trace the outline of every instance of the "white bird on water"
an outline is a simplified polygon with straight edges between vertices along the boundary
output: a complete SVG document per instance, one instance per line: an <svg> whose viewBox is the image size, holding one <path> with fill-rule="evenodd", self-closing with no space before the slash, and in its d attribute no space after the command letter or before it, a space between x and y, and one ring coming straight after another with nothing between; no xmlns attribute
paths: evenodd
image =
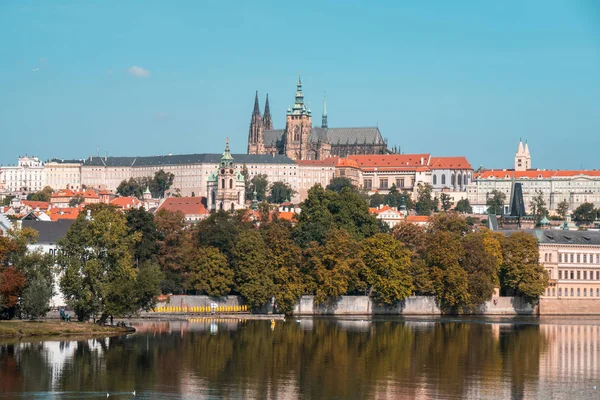
<svg viewBox="0 0 600 400"><path fill-rule="evenodd" d="M136 392L135 389L132 393L133 396L136 396Z"/></svg>

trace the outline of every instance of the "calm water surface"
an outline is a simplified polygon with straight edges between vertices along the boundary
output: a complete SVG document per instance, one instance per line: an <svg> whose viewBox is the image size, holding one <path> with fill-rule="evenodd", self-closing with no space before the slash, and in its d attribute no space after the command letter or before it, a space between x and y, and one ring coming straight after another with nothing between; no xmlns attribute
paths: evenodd
<svg viewBox="0 0 600 400"><path fill-rule="evenodd" d="M139 333L125 337L71 341L0 342L0 399L59 399L80 398L143 399L460 399L596 399L600 398L600 319L468 319L454 318L384 319L305 319L289 318L286 322L256 321L198 320L165 322L134 322Z"/></svg>

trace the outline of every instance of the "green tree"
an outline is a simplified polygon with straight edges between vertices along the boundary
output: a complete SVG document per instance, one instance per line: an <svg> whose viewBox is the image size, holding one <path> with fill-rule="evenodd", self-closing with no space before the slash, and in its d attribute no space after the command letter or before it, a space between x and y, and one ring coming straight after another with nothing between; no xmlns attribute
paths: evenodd
<svg viewBox="0 0 600 400"><path fill-rule="evenodd" d="M165 209L161 209L155 214L154 219L158 234L155 256L158 264L165 277L161 285L162 293L182 294L184 292L183 269L190 261L190 257L192 250L192 237L189 230L184 229L185 225L184 213L178 211L174 212Z"/></svg>
<svg viewBox="0 0 600 400"><path fill-rule="evenodd" d="M174 181L174 174L169 172L165 172L165 171L161 169L155 173L153 180L154 188L159 198L164 198L165 194L171 187Z"/></svg>
<svg viewBox="0 0 600 400"><path fill-rule="evenodd" d="M429 268L426 264L426 250L427 238L425 230L422 226L410 223L403 223L395 227L392 233L394 238L404 244L411 254L411 263L409 269L413 284L414 292L417 295L430 295L434 294L433 284L431 278Z"/></svg>
<svg viewBox="0 0 600 400"><path fill-rule="evenodd" d="M339 193L345 188L350 188L348 189L356 190L356 189L353 185L350 179L346 177L334 177L326 187L327 190L330 190Z"/></svg>
<svg viewBox="0 0 600 400"><path fill-rule="evenodd" d="M563 219L565 219L567 215L570 205L568 201L566 199L558 203L556 210L557 214Z"/></svg>
<svg viewBox="0 0 600 400"><path fill-rule="evenodd" d="M408 211L414 208L414 203L409 193L406 191L399 192L394 183L388 193L384 198L384 203L392 207L400 208L401 206L405 206Z"/></svg>
<svg viewBox="0 0 600 400"><path fill-rule="evenodd" d="M473 210L468 199L462 199L457 202L455 209L457 212L465 214L472 214Z"/></svg>
<svg viewBox="0 0 600 400"><path fill-rule="evenodd" d="M268 183L267 176L263 174L258 174L253 177L250 182L250 192L252 195L251 199L253 199L253 193L256 192L257 194L257 199L259 202L267 200L267 196L266 191L267 193Z"/></svg>
<svg viewBox="0 0 600 400"><path fill-rule="evenodd" d="M468 308L473 309L479 305L491 299L493 295L495 286L498 285L498 276L501 259L498 258L497 253L487 246L487 239L495 240L488 231L483 231L466 235L463 240L464 258L462 265L468 275L468 285L469 299Z"/></svg>
<svg viewBox="0 0 600 400"><path fill-rule="evenodd" d="M438 199L432 197L432 193L433 189L431 185L427 184L423 184L419 183L417 190L417 200L415 204L415 209L418 215L431 215L431 213L437 211L438 203Z"/></svg>
<svg viewBox="0 0 600 400"><path fill-rule="evenodd" d="M302 262L302 252L300 248L294 241L292 237L292 227L290 222L275 218L270 222L261 224L260 230L268 250L267 260L270 265L269 269L274 270L274 281L276 289L275 298L278 312L282 312L288 314L292 312L298 300L305 290L304 277L300 269Z"/></svg>
<svg viewBox="0 0 600 400"><path fill-rule="evenodd" d="M447 231L437 230L431 234L427 248L427 260L428 264L431 268L431 274L436 297L440 305L441 309L447 312L459 312L464 305L468 304L470 297L468 283L468 273L460 266L465 256L463 247L458 234Z"/></svg>
<svg viewBox="0 0 600 400"><path fill-rule="evenodd" d="M441 231L453 233L458 237L462 237L472 230L465 217L455 212L441 212L431 218L430 232L436 232Z"/></svg>
<svg viewBox="0 0 600 400"><path fill-rule="evenodd" d="M50 309L49 305L53 294L53 283L51 279L50 281L40 273L28 279L22 295L22 310L26 316L32 319L36 319L40 317L45 316Z"/></svg>
<svg viewBox="0 0 600 400"><path fill-rule="evenodd" d="M268 202L272 204L280 204L287 201L290 201L293 196L294 196L295 192L290 185L284 182L279 181L273 183L270 188L270 193L267 199Z"/></svg>
<svg viewBox="0 0 600 400"><path fill-rule="evenodd" d="M133 249L141 234L131 234L127 225L125 216L115 208L102 204L95 204L87 207L91 212L91 219L86 218L86 213L81 213L67 233L66 237L59 241L60 255L57 262L63 273L60 282L60 286L67 302L74 310L79 320L84 321L96 315L102 323L109 317L131 314L149 306L148 296L141 296L144 282L138 280L139 271L133 266Z"/></svg>
<svg viewBox="0 0 600 400"><path fill-rule="evenodd" d="M212 247L200 247L194 251L190 264L187 267L187 274L186 285L188 290L194 291L198 294L204 294L210 296L224 296L230 293L233 288L234 272L230 267L227 258L219 249Z"/></svg>
<svg viewBox="0 0 600 400"><path fill-rule="evenodd" d="M530 202L529 205L531 212L531 214L535 216L536 220L536 224L539 225L541 220L548 214L548 210L546 207L546 203L543 197L542 191L538 191L536 196L533 197Z"/></svg>
<svg viewBox="0 0 600 400"><path fill-rule="evenodd" d="M450 196L448 194L444 193L443 192L440 196L440 201L442 210L445 211L449 211L452 207L453 203Z"/></svg>
<svg viewBox="0 0 600 400"><path fill-rule="evenodd" d="M129 180L125 180L121 181L116 190L116 193L120 195L125 197L134 196L140 198L142 194L143 190L141 187L139 181L134 178L130 178Z"/></svg>
<svg viewBox="0 0 600 400"><path fill-rule="evenodd" d="M242 167L241 174L242 174L244 178L245 190L245 200L253 200L253 193L251 189L251 182L249 176L249 172L246 164L244 163Z"/></svg>
<svg viewBox="0 0 600 400"><path fill-rule="evenodd" d="M574 220L580 222L590 222L595 220L596 216L596 211L593 203L586 202L577 207L573 212Z"/></svg>
<svg viewBox="0 0 600 400"><path fill-rule="evenodd" d="M232 258L235 275L235 281L238 291L249 305L255 309L259 308L266 304L276 292L274 280L274 272L270 266L267 259L268 252L264 240L258 231L254 230L248 230L239 234L232 251Z"/></svg>
<svg viewBox="0 0 600 400"><path fill-rule="evenodd" d="M323 244L329 231L335 228L345 229L354 239L359 240L373 235L379 232L377 219L369 213L368 205L358 193L349 188L344 188L340 193L323 189L320 185L315 185L309 190L307 198L301 205L301 212L298 216L298 222L294 229L294 235L297 241L302 247L306 247L312 240Z"/></svg>
<svg viewBox="0 0 600 400"><path fill-rule="evenodd" d="M159 238L159 233L156 225L154 221L154 215L148 212L142 207L140 208L133 208L125 212L128 227L131 233L141 233L141 237L134 247L134 257L137 264L144 261L149 260L157 253L157 241Z"/></svg>
<svg viewBox="0 0 600 400"><path fill-rule="evenodd" d="M548 285L549 280L548 273L539 262L539 255L538 242L536 237L525 232L515 232L505 239L502 247L503 261L500 274L502 287L506 291L511 291L518 295L522 296L529 300L535 301L543 294Z"/></svg>
<svg viewBox="0 0 600 400"><path fill-rule="evenodd" d="M413 289L412 280L409 269L410 265L410 251L391 236L386 234L378 234L363 241L363 258L364 266L362 274L363 276L362 280L368 284L371 297L379 304L391 306L411 295Z"/></svg>
<svg viewBox="0 0 600 400"><path fill-rule="evenodd" d="M370 196L369 201L371 207L377 207L381 205L386 204L386 196L378 192L377 192Z"/></svg>
<svg viewBox="0 0 600 400"><path fill-rule="evenodd" d="M8 195L10 196L5 196L3 200L2 201L2 205L5 206L10 206L12 201L15 197L16 196L12 196Z"/></svg>
<svg viewBox="0 0 600 400"><path fill-rule="evenodd" d="M85 199L81 195L77 195L69 200L69 207L76 207L81 204L84 203Z"/></svg>
<svg viewBox="0 0 600 400"><path fill-rule="evenodd" d="M367 294L367 283L360 281L359 272L364 269L364 265L360 243L352 238L350 234L344 229L335 229L328 232L324 245L319 245L314 241L306 251L306 256L304 268L305 273L312 278L308 288L315 293L315 303L322 304L346 294L355 293Z"/></svg>
<svg viewBox="0 0 600 400"><path fill-rule="evenodd" d="M506 198L506 194L498 190L494 190L489 193L486 203L488 214L494 214L499 215L503 214L503 209Z"/></svg>
<svg viewBox="0 0 600 400"><path fill-rule="evenodd" d="M45 186L41 191L35 193L31 193L27 195L27 200L36 201L49 202L50 198L53 193L53 189L49 186Z"/></svg>

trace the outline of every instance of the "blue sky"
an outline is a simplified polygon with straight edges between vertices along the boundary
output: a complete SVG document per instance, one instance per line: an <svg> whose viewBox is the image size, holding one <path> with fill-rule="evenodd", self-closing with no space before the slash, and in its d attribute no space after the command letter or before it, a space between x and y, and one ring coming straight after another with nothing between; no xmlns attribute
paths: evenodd
<svg viewBox="0 0 600 400"><path fill-rule="evenodd" d="M15 163L18 155L35 154L41 157L82 158L98 153L105 155L145 155L200 152L221 152L227 135L235 152L245 152L255 89L259 91L261 106L268 91L275 127L284 128L286 107L293 102L297 72L301 72L306 100L310 101L315 125L320 123L323 92L327 93L329 126L378 126L391 145L399 145L404 153L429 152L435 155L465 155L474 167L511 167L519 138L528 139L535 168L600 168L600 3L593 0L497 1L282 2L180 1L43 1L3 0L0 7L0 164Z"/></svg>

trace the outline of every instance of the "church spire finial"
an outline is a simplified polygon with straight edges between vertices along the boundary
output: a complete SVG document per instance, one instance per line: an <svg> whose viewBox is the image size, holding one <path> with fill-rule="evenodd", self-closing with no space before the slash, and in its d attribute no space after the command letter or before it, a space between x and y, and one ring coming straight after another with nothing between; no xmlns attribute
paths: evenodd
<svg viewBox="0 0 600 400"><path fill-rule="evenodd" d="M321 128L326 129L328 128L327 112L326 99L326 92L324 95L324 99L322 117L322 123Z"/></svg>
<svg viewBox="0 0 600 400"><path fill-rule="evenodd" d="M257 90L255 94L255 98L253 114L260 116L259 102L258 99L258 92Z"/></svg>
<svg viewBox="0 0 600 400"><path fill-rule="evenodd" d="M264 130L272 130L273 128L272 118L270 112L269 100L268 93L266 95L265 109L262 121Z"/></svg>
<svg viewBox="0 0 600 400"><path fill-rule="evenodd" d="M304 96L302 90L302 85L301 81L300 74L298 74L297 89L295 97L295 101L294 105L292 109L292 114L298 115L302 115L307 114L306 108L304 104Z"/></svg>

